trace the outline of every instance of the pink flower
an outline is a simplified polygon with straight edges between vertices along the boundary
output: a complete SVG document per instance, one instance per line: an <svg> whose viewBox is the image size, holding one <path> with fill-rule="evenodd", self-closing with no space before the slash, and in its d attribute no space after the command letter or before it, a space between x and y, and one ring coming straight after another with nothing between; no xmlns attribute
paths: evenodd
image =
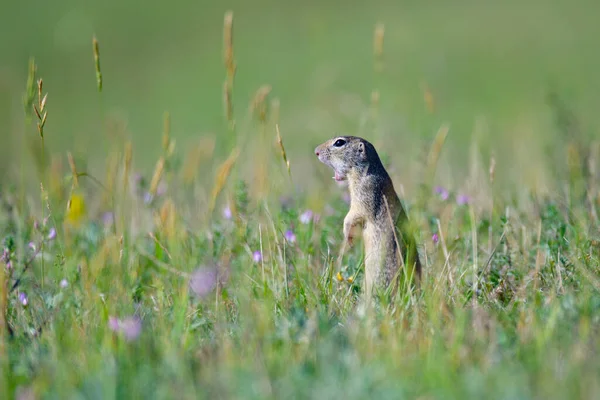
<svg viewBox="0 0 600 400"><path fill-rule="evenodd" d="M253 259L255 263L259 263L262 259L262 253L258 250L253 252Z"/></svg>
<svg viewBox="0 0 600 400"><path fill-rule="evenodd" d="M287 240L291 243L294 243L296 240L296 236L292 230L287 230L284 235L286 239Z"/></svg>
<svg viewBox="0 0 600 400"><path fill-rule="evenodd" d="M131 317L127 317L122 320L110 315L108 323L109 329L116 333L122 334L127 341L132 341L138 338L141 333L142 325L140 318L136 316Z"/></svg>
<svg viewBox="0 0 600 400"><path fill-rule="evenodd" d="M113 213L109 211L104 213L103 212L102 219L105 226L111 226L114 221L114 217Z"/></svg>
<svg viewBox="0 0 600 400"><path fill-rule="evenodd" d="M299 219L302 224L309 224L313 218L313 212L310 210L305 210L299 217Z"/></svg>
<svg viewBox="0 0 600 400"><path fill-rule="evenodd" d="M47 239L50 240L50 241L55 239L57 235L56 229L55 228L51 228L48 234Z"/></svg>
<svg viewBox="0 0 600 400"><path fill-rule="evenodd" d="M120 324L118 318L113 316L110 316L108 322L109 329L113 331L114 332L118 332L119 330Z"/></svg>
<svg viewBox="0 0 600 400"><path fill-rule="evenodd" d="M128 341L132 341L138 338L141 332L142 327L141 320L137 317L128 317L119 322L120 331Z"/></svg>
<svg viewBox="0 0 600 400"><path fill-rule="evenodd" d="M434 233L432 236L432 240L434 244L437 244L439 241L439 237L438 233Z"/></svg>
<svg viewBox="0 0 600 400"><path fill-rule="evenodd" d="M435 189L435 193L439 195L442 200L445 201L449 198L449 191L444 188L440 186L437 186Z"/></svg>
<svg viewBox="0 0 600 400"><path fill-rule="evenodd" d="M470 202L470 198L468 195L460 194L462 195L458 195L456 199L458 205L465 205L469 203Z"/></svg>
<svg viewBox="0 0 600 400"><path fill-rule="evenodd" d="M207 268L199 268L192 273L189 285L192 292L197 296L202 298L206 296L212 292L215 288L217 284L217 272L215 269Z"/></svg>
<svg viewBox="0 0 600 400"><path fill-rule="evenodd" d="M144 204L148 205L149 204L152 202L153 198L152 194L149 192L145 192L143 196L143 198Z"/></svg>
<svg viewBox="0 0 600 400"><path fill-rule="evenodd" d="M28 304L28 298L26 294L24 292L20 292L18 296L19 301L23 306L27 306Z"/></svg>
<svg viewBox="0 0 600 400"><path fill-rule="evenodd" d="M230 205L226 205L223 209L223 216L225 219L230 220L232 217L232 212L230 207L228 206Z"/></svg>

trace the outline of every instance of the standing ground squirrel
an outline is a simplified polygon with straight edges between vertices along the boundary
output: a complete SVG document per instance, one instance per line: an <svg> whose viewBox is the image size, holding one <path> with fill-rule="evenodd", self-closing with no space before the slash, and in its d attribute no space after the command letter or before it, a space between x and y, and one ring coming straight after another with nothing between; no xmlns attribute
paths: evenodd
<svg viewBox="0 0 600 400"><path fill-rule="evenodd" d="M344 220L343 230L345 239L350 246L353 240L352 230L356 226L362 226L365 251L365 293L368 297L373 293L374 285L379 289L387 289L392 282L394 292L398 282L393 280L399 275L399 269L402 264L407 266L406 272L408 277L421 274L421 265L416 247L416 241L409 229L407 216L395 191L392 181L384 167L373 145L364 139L353 136L337 136L318 146L314 151L320 161L329 166L335 171L334 180L339 181L347 180L349 185L350 199L350 209Z"/></svg>

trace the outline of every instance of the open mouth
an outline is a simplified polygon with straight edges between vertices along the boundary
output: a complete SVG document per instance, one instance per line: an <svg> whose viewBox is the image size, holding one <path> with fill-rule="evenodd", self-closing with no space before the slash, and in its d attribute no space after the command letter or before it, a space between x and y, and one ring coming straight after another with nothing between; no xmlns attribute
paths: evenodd
<svg viewBox="0 0 600 400"><path fill-rule="evenodd" d="M345 173L339 172L334 168L331 162L327 159L318 154L317 157L322 163L334 169L335 174L333 178L334 179L338 182L345 181L347 178Z"/></svg>
<svg viewBox="0 0 600 400"><path fill-rule="evenodd" d="M344 174L340 173L337 171L335 171L335 176L332 178L339 182L342 181L346 180L346 176Z"/></svg>

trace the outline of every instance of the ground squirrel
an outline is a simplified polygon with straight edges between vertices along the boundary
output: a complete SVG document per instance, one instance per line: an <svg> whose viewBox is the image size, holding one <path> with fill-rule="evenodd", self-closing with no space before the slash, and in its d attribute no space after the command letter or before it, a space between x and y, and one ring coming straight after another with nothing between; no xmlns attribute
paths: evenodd
<svg viewBox="0 0 600 400"><path fill-rule="evenodd" d="M348 180L350 196L350 209L344 220L343 232L346 243L352 246L353 236L353 228L362 226L365 252L365 294L371 296L375 285L378 289L386 289L393 283L394 292L398 282L393 280L399 275L400 267L404 264L409 277L421 275L421 266L413 234L409 231L407 215L395 191L392 181L384 167L373 145L363 138L352 136L338 136L316 147L315 152L320 161L329 166L335 171L334 180L339 181Z"/></svg>

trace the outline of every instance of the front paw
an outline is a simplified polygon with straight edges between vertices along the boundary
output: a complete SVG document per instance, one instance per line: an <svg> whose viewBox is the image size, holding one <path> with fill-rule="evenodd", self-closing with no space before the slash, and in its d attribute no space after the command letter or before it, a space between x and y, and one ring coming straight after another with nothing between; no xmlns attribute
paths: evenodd
<svg viewBox="0 0 600 400"><path fill-rule="evenodd" d="M352 233L352 225L348 223L345 223L343 229L344 239L349 246L352 246L354 241L354 237Z"/></svg>
<svg viewBox="0 0 600 400"><path fill-rule="evenodd" d="M348 235L345 235L345 240L349 247L352 247L354 244L354 236L350 234L346 234Z"/></svg>

